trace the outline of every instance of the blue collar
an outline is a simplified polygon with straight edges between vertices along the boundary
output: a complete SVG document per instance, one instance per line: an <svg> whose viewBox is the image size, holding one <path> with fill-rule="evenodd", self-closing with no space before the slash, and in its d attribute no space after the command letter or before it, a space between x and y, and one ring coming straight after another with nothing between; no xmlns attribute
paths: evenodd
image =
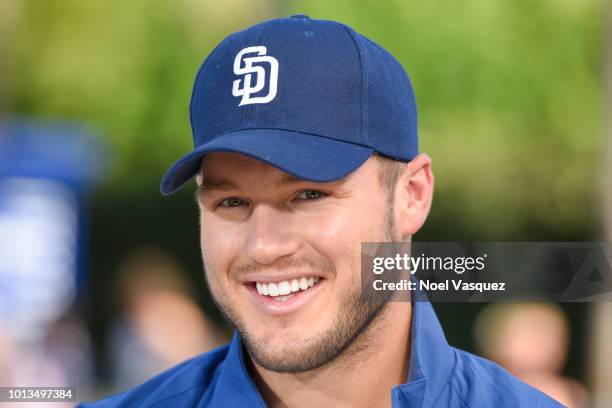
<svg viewBox="0 0 612 408"><path fill-rule="evenodd" d="M454 354L448 344L436 315L430 303L418 301L413 303L411 345L408 382L404 384L394 387L391 391L394 406L424 407L432 405L446 383L454 364ZM218 407L238 406L261 407L266 406L246 368L244 354L240 335L236 332L233 338L225 359L218 373L218 379L216 388L207 406Z"/></svg>
<svg viewBox="0 0 612 408"><path fill-rule="evenodd" d="M393 388L392 393L394 406L397 405L413 407L432 407L434 402L446 384L455 363L455 355L447 342L441 326L431 304L426 301L413 302L411 345L408 382Z"/></svg>

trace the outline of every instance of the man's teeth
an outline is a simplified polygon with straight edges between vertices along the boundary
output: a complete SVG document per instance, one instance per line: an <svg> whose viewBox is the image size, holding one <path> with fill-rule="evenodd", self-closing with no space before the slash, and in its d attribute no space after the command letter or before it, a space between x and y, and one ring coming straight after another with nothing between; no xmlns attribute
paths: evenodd
<svg viewBox="0 0 612 408"><path fill-rule="evenodd" d="M305 290L311 287L319 281L319 277L300 277L302 278L283 281L276 283L264 283L256 282L256 289L260 295L275 297L278 301L284 301L291 297L290 295L295 292Z"/></svg>

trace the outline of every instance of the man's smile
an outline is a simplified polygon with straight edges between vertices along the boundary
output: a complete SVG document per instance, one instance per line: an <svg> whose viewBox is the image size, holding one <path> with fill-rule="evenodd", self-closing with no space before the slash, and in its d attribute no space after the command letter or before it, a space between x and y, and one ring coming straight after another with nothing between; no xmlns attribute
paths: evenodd
<svg viewBox="0 0 612 408"><path fill-rule="evenodd" d="M305 276L303 275L288 279L282 277L266 280L260 278L256 281L245 282L245 285L256 305L263 313L273 316L284 316L295 312L311 300L323 287L327 279L317 276Z"/></svg>
<svg viewBox="0 0 612 408"><path fill-rule="evenodd" d="M278 283L272 282L268 283L262 282L256 282L256 288L259 294L272 297L274 300L282 302L290 298L295 293L307 290L319 281L319 277L304 277L298 278L300 279L295 278L291 280L284 280Z"/></svg>

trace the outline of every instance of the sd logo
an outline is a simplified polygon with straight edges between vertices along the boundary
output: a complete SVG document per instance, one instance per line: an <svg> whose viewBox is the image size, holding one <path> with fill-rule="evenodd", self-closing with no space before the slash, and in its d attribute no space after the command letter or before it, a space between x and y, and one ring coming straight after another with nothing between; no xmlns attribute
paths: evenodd
<svg viewBox="0 0 612 408"><path fill-rule="evenodd" d="M278 62L274 57L266 55L267 50L265 46L254 46L242 49L235 57L233 68L234 72L237 76L245 76L241 79L238 79L233 82L232 95L238 97L242 97L240 101L239 106L248 104L267 103L271 101L275 98L277 90L278 70ZM255 63L264 63L269 64L269 81L268 92L265 96L251 97L251 96L263 90L266 85L266 71L262 65L252 65ZM256 54L256 56L245 56L248 54Z"/></svg>

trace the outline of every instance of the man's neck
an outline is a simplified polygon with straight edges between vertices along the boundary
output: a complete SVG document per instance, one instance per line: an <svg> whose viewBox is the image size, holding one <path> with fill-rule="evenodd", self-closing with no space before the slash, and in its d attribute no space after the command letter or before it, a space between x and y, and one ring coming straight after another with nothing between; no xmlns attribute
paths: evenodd
<svg viewBox="0 0 612 408"><path fill-rule="evenodd" d="M251 370L260 391L268 406L275 408L286 407L296 408L305 407L391 407L391 390L394 386L405 383L407 379L410 353L410 340L412 309L410 302L390 302L364 333L340 356L330 363L316 370L299 374L286 374L271 372L251 362Z"/></svg>

